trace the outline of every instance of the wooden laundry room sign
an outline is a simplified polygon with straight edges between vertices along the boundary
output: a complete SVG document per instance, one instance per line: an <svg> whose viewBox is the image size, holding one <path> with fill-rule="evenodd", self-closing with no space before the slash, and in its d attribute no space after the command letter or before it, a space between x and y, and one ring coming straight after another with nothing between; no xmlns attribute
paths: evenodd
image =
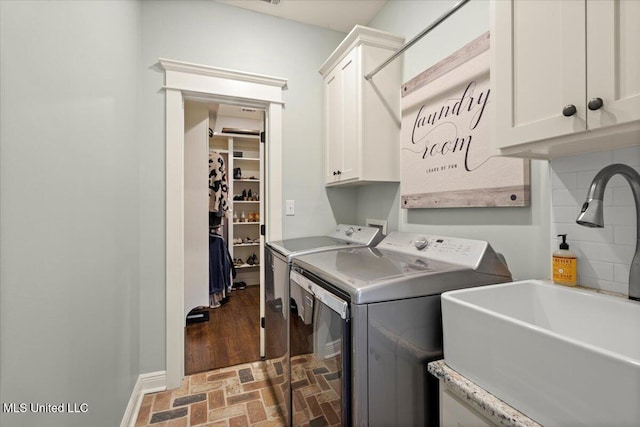
<svg viewBox="0 0 640 427"><path fill-rule="evenodd" d="M403 208L481 207L496 206L528 206L530 202L529 160L492 156L489 137L489 113L491 106L489 59L489 33L487 32L440 62L418 75L402 86L401 164L401 203Z"/></svg>

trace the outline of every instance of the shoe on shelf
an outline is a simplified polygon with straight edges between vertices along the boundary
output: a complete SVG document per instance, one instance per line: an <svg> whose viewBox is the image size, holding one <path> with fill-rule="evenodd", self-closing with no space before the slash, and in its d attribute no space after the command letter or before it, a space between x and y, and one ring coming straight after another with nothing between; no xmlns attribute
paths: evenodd
<svg viewBox="0 0 640 427"><path fill-rule="evenodd" d="M242 192L242 199L243 201L247 201L248 199L247 192L245 188Z"/></svg>
<svg viewBox="0 0 640 427"><path fill-rule="evenodd" d="M248 216L248 222L256 222L255 215L255 213L254 212L250 212Z"/></svg>
<svg viewBox="0 0 640 427"><path fill-rule="evenodd" d="M234 282L233 284L233 288L235 289L242 290L246 289L247 286L245 282L241 281L237 282Z"/></svg>

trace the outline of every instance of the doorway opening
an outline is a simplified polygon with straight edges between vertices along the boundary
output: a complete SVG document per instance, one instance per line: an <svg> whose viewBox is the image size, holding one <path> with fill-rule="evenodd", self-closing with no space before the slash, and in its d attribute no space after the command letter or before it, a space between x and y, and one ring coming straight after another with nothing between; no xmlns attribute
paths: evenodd
<svg viewBox="0 0 640 427"><path fill-rule="evenodd" d="M188 375L260 360L260 295L264 293L264 269L261 262L264 258L264 226L268 222L264 210L265 196L268 192L265 183L265 156L264 111L249 107L187 100L185 104L184 171L184 202L185 310L188 314L185 330L185 374Z"/></svg>
<svg viewBox="0 0 640 427"><path fill-rule="evenodd" d="M282 92L288 83L284 79L159 58L159 64L165 71L166 143L165 208L166 222L165 237L166 341L166 389L179 388L184 377L184 329L186 322L184 295L185 278L184 215L184 105L187 100L218 104L241 105L260 109L265 112L265 132L267 141L265 170L270 171L265 178L265 184L270 191L264 199L266 216L270 220L265 224L264 241L282 239L282 178L279 172L282 168ZM264 317L264 295L260 295L260 317ZM264 335L261 329L260 348L264 353Z"/></svg>

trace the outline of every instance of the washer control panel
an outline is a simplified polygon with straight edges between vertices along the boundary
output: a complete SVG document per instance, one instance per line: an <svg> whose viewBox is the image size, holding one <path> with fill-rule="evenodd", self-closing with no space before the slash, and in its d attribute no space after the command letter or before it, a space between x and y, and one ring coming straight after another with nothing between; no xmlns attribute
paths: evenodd
<svg viewBox="0 0 640 427"><path fill-rule="evenodd" d="M381 239L382 235L380 229L376 227L352 225L339 224L329 236L330 237L350 242L356 244L371 245L376 243L376 241Z"/></svg>
<svg viewBox="0 0 640 427"><path fill-rule="evenodd" d="M414 255L421 258L430 259L467 266L475 269L479 265L488 246L488 242L484 241L451 237L446 237L404 232L392 232L383 240L377 246L376 248L410 255Z"/></svg>

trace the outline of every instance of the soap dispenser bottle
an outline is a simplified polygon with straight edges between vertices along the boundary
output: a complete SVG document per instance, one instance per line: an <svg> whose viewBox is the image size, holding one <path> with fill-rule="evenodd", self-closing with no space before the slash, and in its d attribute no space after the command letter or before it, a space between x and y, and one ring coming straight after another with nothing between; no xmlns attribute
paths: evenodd
<svg viewBox="0 0 640 427"><path fill-rule="evenodd" d="M575 286L577 283L577 256L573 251L569 250L569 246L566 242L567 234L559 234L558 237L562 237L562 242L559 246L559 250L553 252L553 283L571 286Z"/></svg>

